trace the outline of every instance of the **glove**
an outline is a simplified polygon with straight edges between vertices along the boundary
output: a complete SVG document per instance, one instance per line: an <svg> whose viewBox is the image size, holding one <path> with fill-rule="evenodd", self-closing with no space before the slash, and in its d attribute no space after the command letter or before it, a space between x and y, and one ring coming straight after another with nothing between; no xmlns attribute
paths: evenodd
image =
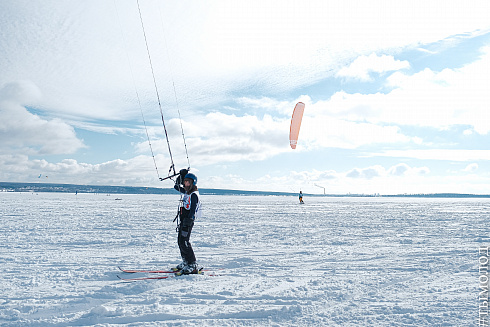
<svg viewBox="0 0 490 327"><path fill-rule="evenodd" d="M188 170L186 169L181 169L179 172L180 175L177 177L177 181L179 185L182 184L183 184L184 179L188 172Z"/></svg>
<svg viewBox="0 0 490 327"><path fill-rule="evenodd" d="M187 217L183 219L183 220L180 227L180 232L183 238L187 237L189 233L193 226L194 222L191 218Z"/></svg>
<svg viewBox="0 0 490 327"><path fill-rule="evenodd" d="M192 218L188 217L187 217L183 219L182 224L182 228L187 231L194 225L194 222Z"/></svg>
<svg viewBox="0 0 490 327"><path fill-rule="evenodd" d="M188 172L188 170L186 169L181 169L179 172L179 174L176 179L175 183L176 185L180 185L183 184L183 183L185 176Z"/></svg>
<svg viewBox="0 0 490 327"><path fill-rule="evenodd" d="M181 233L182 237L186 238L189 234L189 231L187 226L185 227L183 226L180 230L180 235Z"/></svg>

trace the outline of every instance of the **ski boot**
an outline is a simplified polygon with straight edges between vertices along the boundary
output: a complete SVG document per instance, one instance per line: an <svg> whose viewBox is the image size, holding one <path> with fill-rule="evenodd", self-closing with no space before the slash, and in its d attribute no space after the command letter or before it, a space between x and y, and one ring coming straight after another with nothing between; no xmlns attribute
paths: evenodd
<svg viewBox="0 0 490 327"><path fill-rule="evenodd" d="M175 274L179 276L181 275L196 274L198 274L199 273L198 266L196 262L188 264L184 267L178 272Z"/></svg>
<svg viewBox="0 0 490 327"><path fill-rule="evenodd" d="M188 264L184 259L182 262L175 267L170 269L173 271L176 272L180 271L188 265Z"/></svg>

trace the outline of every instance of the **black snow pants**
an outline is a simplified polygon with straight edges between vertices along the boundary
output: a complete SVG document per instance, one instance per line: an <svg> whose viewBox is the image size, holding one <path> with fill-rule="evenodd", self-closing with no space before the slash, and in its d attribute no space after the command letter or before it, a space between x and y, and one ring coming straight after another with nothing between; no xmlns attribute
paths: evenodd
<svg viewBox="0 0 490 327"><path fill-rule="evenodd" d="M184 218L180 223L178 231L179 232L178 237L178 244L180 251L182 259L188 263L194 263L196 260L195 255L190 242L190 237L191 233L194 223L192 219L188 218Z"/></svg>

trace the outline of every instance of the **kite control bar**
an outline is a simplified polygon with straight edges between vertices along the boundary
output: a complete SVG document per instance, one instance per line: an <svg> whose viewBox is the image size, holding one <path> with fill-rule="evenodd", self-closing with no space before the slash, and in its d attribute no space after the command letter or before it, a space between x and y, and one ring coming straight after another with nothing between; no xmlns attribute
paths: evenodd
<svg viewBox="0 0 490 327"><path fill-rule="evenodd" d="M184 178L187 173L188 173L189 169L182 169L177 173L173 172L175 173L172 175L170 175L164 178L160 178L160 181L163 181L180 175L181 178L179 179L183 181ZM170 172L169 170L169 174L170 173L173 167L172 165ZM178 178L177 180L179 180Z"/></svg>
<svg viewBox="0 0 490 327"><path fill-rule="evenodd" d="M175 174L168 176L164 178L160 178L160 181L163 181L174 177L180 175L180 173L175 173Z"/></svg>
<svg viewBox="0 0 490 327"><path fill-rule="evenodd" d="M168 173L169 175L167 177L163 178L159 178L160 180L161 181L172 178L173 177L178 176L180 173L181 172L177 173L175 171L175 167L173 163L172 164L169 169ZM170 175L173 170L174 175Z"/></svg>

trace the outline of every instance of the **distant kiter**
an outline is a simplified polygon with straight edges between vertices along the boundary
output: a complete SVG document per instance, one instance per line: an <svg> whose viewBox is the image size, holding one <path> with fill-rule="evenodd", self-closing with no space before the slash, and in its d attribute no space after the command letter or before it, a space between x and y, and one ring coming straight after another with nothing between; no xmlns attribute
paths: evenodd
<svg viewBox="0 0 490 327"><path fill-rule="evenodd" d="M303 196L302 191L300 191L299 196L299 198L300 204L304 204L303 200Z"/></svg>

